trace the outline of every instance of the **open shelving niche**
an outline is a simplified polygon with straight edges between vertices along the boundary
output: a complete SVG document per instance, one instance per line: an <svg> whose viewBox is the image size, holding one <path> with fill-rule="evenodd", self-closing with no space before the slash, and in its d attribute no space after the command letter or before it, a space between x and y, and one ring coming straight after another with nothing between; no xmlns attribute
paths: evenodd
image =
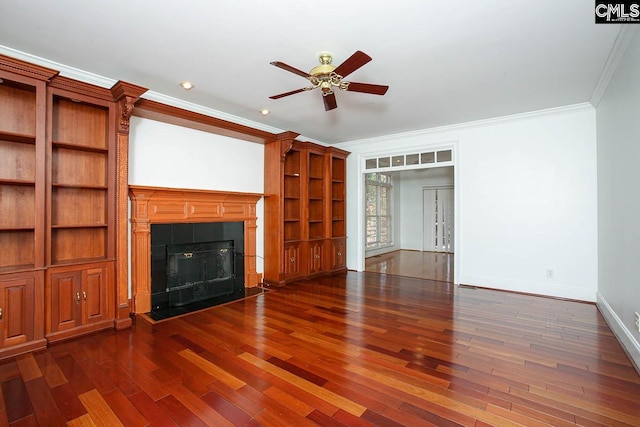
<svg viewBox="0 0 640 427"><path fill-rule="evenodd" d="M51 237L50 261L52 265L83 261L103 260L107 258L109 191L109 143L108 134L109 112L107 107L77 101L54 94L52 101L51 184L51 213L50 217ZM75 126L76 123L84 123L81 127Z"/></svg>
<svg viewBox="0 0 640 427"><path fill-rule="evenodd" d="M17 81L3 79L0 89L0 118L0 190L0 262L0 272L9 272L35 268L36 224L36 160L37 156L36 137L37 132L36 125L36 87Z"/></svg>

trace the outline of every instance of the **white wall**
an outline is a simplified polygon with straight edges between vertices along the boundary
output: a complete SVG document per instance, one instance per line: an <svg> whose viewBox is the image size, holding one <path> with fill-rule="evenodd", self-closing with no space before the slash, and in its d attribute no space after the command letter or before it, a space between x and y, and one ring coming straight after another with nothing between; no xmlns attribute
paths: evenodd
<svg viewBox="0 0 640 427"><path fill-rule="evenodd" d="M440 167L436 168L406 170L401 172L401 198L400 203L401 207L401 221L402 225L401 242L401 249L423 251L424 220L423 191L425 186L454 186L453 171L453 167Z"/></svg>
<svg viewBox="0 0 640 427"><path fill-rule="evenodd" d="M362 158L386 151L428 149L444 145L454 146L456 208L455 279L458 283L590 301L595 301L597 282L597 210L595 109L586 104L559 109L432 130L340 144L340 148L353 152L348 159L348 268L362 270ZM547 278L547 269L552 269L554 278Z"/></svg>
<svg viewBox="0 0 640 427"><path fill-rule="evenodd" d="M129 185L151 186L190 189L199 189L263 194L264 188L264 149L263 145L146 119L132 117L130 125ZM263 199L257 203L257 272L263 272Z"/></svg>
<svg viewBox="0 0 640 427"><path fill-rule="evenodd" d="M640 181L640 138L638 123L640 116L640 32L636 32L605 92L597 107L598 189L598 230L599 248L598 255L599 269L598 306L640 371L640 334L634 324L634 312L640 312L640 198L638 188Z"/></svg>

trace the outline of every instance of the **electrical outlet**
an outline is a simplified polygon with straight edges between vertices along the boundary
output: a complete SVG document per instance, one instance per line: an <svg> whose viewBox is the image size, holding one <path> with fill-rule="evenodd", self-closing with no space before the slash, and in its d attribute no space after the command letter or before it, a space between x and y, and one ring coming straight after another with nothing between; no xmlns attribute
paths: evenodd
<svg viewBox="0 0 640 427"><path fill-rule="evenodd" d="M549 279L553 279L554 277L554 270L549 268L549 269L546 270L546 277Z"/></svg>
<svg viewBox="0 0 640 427"><path fill-rule="evenodd" d="M634 313L635 325L637 330L640 334L640 314L637 312Z"/></svg>

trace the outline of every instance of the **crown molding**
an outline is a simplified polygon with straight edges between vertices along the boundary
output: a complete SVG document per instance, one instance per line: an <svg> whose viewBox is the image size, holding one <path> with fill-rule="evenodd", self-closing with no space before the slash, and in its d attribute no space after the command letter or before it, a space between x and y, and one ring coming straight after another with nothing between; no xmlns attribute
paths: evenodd
<svg viewBox="0 0 640 427"><path fill-rule="evenodd" d="M621 25L621 29L616 38L610 52L602 71L591 98L590 103L595 107L597 107L602 98L626 51L638 31L638 27L633 25Z"/></svg>
<svg viewBox="0 0 640 427"><path fill-rule="evenodd" d="M83 82L92 84L99 87L110 88L116 84L117 80L112 79L75 68L14 49L6 46L0 45L0 53L10 57L59 71L58 75ZM142 98L212 117L271 133L278 134L284 131L284 130L246 119L175 98L152 91L147 91ZM305 137L300 135L299 139Z"/></svg>
<svg viewBox="0 0 640 427"><path fill-rule="evenodd" d="M45 67L54 69L59 71L58 75L81 81L87 83L106 88L109 88L115 84L116 80L111 79L68 66L17 50L15 49L0 45L0 53L21 60Z"/></svg>

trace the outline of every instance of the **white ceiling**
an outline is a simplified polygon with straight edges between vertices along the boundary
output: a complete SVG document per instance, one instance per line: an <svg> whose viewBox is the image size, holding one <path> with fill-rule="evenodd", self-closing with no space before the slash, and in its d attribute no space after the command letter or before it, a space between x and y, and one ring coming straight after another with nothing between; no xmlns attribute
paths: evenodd
<svg viewBox="0 0 640 427"><path fill-rule="evenodd" d="M127 81L150 89L145 97L195 109L270 131L293 130L310 139L329 144L442 126L590 101L621 25L595 25L593 0L395 0L344 0L340 2L316 2L296 0L106 0L1 0L0 5L0 53L18 56L24 53L110 79ZM308 86L306 79L270 65L276 59L306 72L318 64L317 54L324 51L332 52L336 66L359 49L374 59L345 80L391 86L384 96L339 91L336 95L338 108L325 113L319 90L301 93L272 101L269 96ZM186 92L177 84L185 79L195 82L195 89ZM272 111L267 117L258 113L263 107Z"/></svg>

